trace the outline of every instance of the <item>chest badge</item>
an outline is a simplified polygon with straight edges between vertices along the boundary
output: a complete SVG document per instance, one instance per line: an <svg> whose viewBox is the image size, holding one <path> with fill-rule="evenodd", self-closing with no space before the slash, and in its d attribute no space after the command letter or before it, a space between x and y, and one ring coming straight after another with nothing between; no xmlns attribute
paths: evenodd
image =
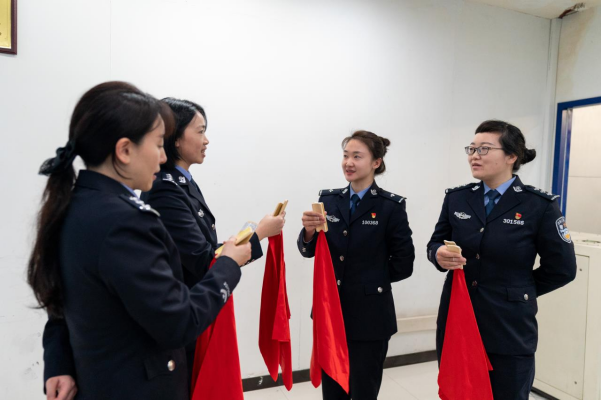
<svg viewBox="0 0 601 400"><path fill-rule="evenodd" d="M565 221L565 217L562 216L556 220L556 225L559 235L565 242L569 243L573 242L571 240L571 236L567 227L567 225Z"/></svg>
<svg viewBox="0 0 601 400"><path fill-rule="evenodd" d="M341 220L333 215L327 215L326 218L329 222L335 223L340 221Z"/></svg>
<svg viewBox="0 0 601 400"><path fill-rule="evenodd" d="M515 219L518 220L520 220L522 218L522 214L518 213L515 214Z"/></svg>
<svg viewBox="0 0 601 400"><path fill-rule="evenodd" d="M201 210L199 210L198 213L199 217L202 217L200 218L204 217L204 212Z"/></svg>
<svg viewBox="0 0 601 400"><path fill-rule="evenodd" d="M455 212L454 215L458 218L463 220L470 219L471 217L471 215L469 215L464 212Z"/></svg>
<svg viewBox="0 0 601 400"><path fill-rule="evenodd" d="M373 219L377 218L376 217L376 213L371 213L372 220Z"/></svg>

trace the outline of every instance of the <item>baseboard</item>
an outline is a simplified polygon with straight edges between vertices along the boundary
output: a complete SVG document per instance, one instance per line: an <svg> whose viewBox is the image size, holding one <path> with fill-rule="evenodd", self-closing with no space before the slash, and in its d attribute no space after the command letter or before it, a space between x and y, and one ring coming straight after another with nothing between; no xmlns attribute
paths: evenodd
<svg viewBox="0 0 601 400"><path fill-rule="evenodd" d="M436 351L428 351L424 352L387 357L384 364L384 369L426 362L437 360ZM284 384L280 373L276 382L273 380L270 375L248 378L242 380L243 386L243 391L245 392L281 386ZM310 381L310 372L308 368L303 370L293 371L293 381L295 384Z"/></svg>
<svg viewBox="0 0 601 400"><path fill-rule="evenodd" d="M541 390L534 387L532 387L531 392L532 392L546 399L551 400L561 400L557 398L548 394Z"/></svg>

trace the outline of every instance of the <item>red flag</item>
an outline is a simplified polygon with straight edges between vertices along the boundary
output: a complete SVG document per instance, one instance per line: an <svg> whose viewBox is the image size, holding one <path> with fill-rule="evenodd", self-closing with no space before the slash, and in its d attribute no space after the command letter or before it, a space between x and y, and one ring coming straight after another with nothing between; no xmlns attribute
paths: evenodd
<svg viewBox="0 0 601 400"><path fill-rule="evenodd" d="M493 400L489 372L492 368L484 347L480 334L465 280L463 269L454 270L450 303L446 325L445 335L438 378L439 390L439 395L442 400Z"/></svg>
<svg viewBox="0 0 601 400"><path fill-rule="evenodd" d="M281 234L269 238L269 244L264 274L261 301L259 333L259 348L273 380L277 382L279 365L281 366L283 382L287 390L291 390L293 384L292 377L290 328L289 327L290 312L287 295L283 246L283 235Z"/></svg>
<svg viewBox="0 0 601 400"><path fill-rule="evenodd" d="M192 379L191 400L213 400L218 399L243 400L243 392L236 331L233 296L231 295L215 320L202 334L197 340ZM213 260L210 267L214 264L215 260Z"/></svg>
<svg viewBox="0 0 601 400"><path fill-rule="evenodd" d="M322 370L342 387L349 394L349 378L350 374L348 349L342 311L331 257L325 234L322 230L318 235L315 255L313 293L313 348L310 369L310 376L313 386L317 387L321 384Z"/></svg>

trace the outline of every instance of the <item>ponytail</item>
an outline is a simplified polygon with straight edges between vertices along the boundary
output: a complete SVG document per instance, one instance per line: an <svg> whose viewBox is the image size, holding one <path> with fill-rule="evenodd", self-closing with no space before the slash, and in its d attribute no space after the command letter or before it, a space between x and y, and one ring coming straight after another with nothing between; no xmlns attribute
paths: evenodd
<svg viewBox="0 0 601 400"><path fill-rule="evenodd" d="M42 199L42 206L38 216L36 240L29 260L27 273L28 283L32 288L40 308L46 308L49 314L58 317L62 317L63 313L62 287L59 264L59 244L60 234L71 197L72 189L75 178L75 172L70 162L68 166L63 165L57 170L50 174ZM43 165L47 166L48 160Z"/></svg>

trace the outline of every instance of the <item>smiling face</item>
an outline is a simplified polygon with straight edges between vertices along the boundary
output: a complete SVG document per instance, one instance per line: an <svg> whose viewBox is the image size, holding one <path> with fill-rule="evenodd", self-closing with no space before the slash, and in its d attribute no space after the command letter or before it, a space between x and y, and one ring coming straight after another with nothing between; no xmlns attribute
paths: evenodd
<svg viewBox="0 0 601 400"><path fill-rule="evenodd" d="M483 181L492 187L489 183L496 182L503 183L511 178L514 164L517 158L517 155L508 155L501 149L500 138L500 134L485 132L476 134L470 146L475 148L483 146L491 148L487 155L481 155L476 152L472 155L468 155L468 162L470 166L473 177Z"/></svg>
<svg viewBox="0 0 601 400"><path fill-rule="evenodd" d="M363 143L361 141L352 139L346 145L343 152L342 169L346 179L348 182L357 184L362 187L364 183L370 184L374 180L375 170L381 165L381 159L374 160L367 146Z"/></svg>
<svg viewBox="0 0 601 400"><path fill-rule="evenodd" d="M131 187L138 190L147 191L151 189L155 176L160 170L160 165L166 161L166 156L163 146L164 142L165 128L162 118L159 116L155 122L153 129L146 134L138 144L132 144L130 163L127 167L127 175L131 177Z"/></svg>
<svg viewBox="0 0 601 400"><path fill-rule="evenodd" d="M178 160L178 164L183 163L183 167L187 169L191 164L202 164L206 156L206 151L209 141L206 135L206 122L203 116L197 111L194 117L185 129L181 137L175 141L175 145L179 153L181 160Z"/></svg>

